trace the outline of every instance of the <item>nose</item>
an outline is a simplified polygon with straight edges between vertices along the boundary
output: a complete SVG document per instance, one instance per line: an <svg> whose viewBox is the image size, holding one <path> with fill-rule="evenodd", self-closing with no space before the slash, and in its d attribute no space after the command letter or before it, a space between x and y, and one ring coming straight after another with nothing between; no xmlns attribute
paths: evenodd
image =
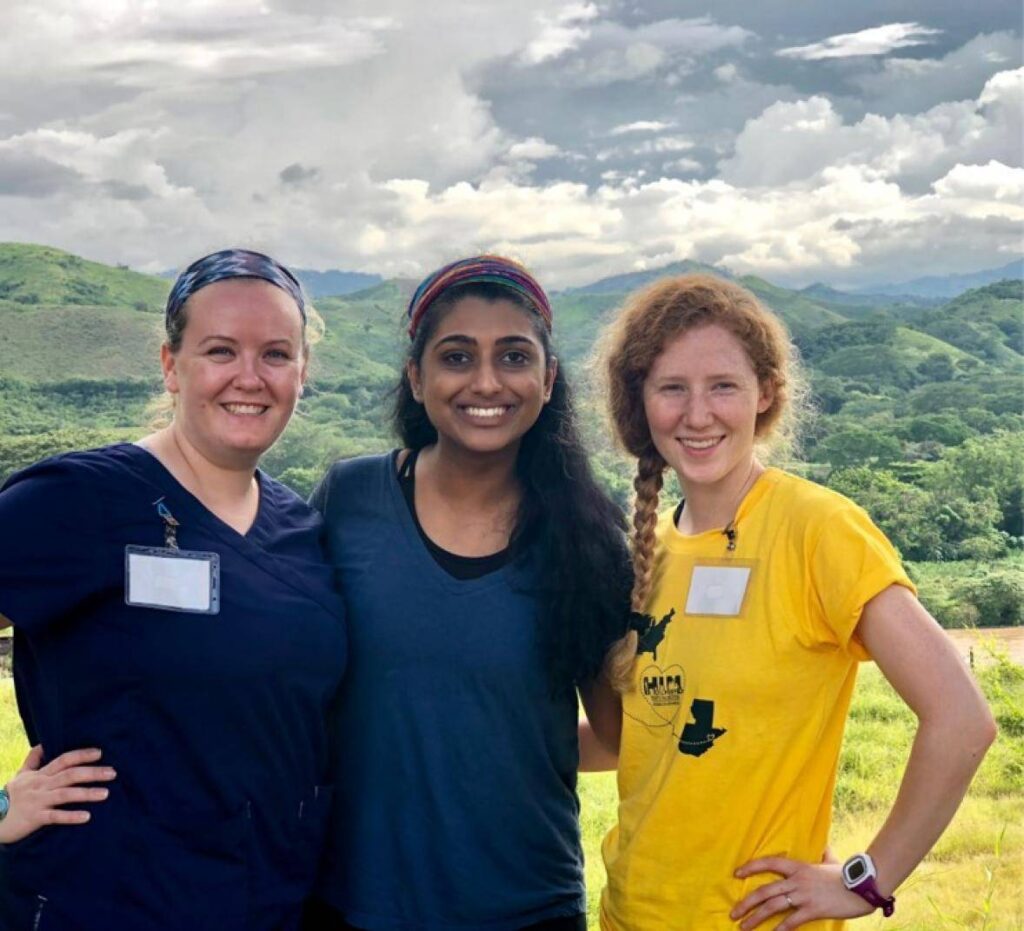
<svg viewBox="0 0 1024 931"><path fill-rule="evenodd" d="M235 387L244 391L260 391L264 385L264 380L260 370L260 360L258 356L244 353L239 356L237 369L233 381Z"/></svg>
<svg viewBox="0 0 1024 931"><path fill-rule="evenodd" d="M701 391L694 391L689 395L687 405L684 414L686 424L696 429L705 428L713 424L714 418L709 400L705 393Z"/></svg>
<svg viewBox="0 0 1024 931"><path fill-rule="evenodd" d="M502 390L502 385L496 369L490 361L484 359L475 370L471 389L476 393L482 395L492 395Z"/></svg>

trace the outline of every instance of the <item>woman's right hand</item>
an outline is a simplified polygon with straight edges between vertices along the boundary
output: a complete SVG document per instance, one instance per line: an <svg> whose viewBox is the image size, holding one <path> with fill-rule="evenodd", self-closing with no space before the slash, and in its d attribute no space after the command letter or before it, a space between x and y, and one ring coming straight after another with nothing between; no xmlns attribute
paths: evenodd
<svg viewBox="0 0 1024 931"><path fill-rule="evenodd" d="M108 789L86 784L109 781L117 776L112 767L94 765L103 754L96 747L66 752L42 767L43 747L35 746L29 752L22 766L6 786L10 802L8 814L0 823L0 843L11 843L22 839L42 826L59 824L68 825L83 824L92 817L88 811L64 809L56 806L86 802L101 802L109 795Z"/></svg>

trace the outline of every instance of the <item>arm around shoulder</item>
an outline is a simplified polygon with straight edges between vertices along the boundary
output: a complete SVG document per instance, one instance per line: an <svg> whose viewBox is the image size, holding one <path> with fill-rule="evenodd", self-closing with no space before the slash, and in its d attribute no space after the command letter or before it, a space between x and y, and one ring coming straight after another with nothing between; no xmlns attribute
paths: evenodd
<svg viewBox="0 0 1024 931"><path fill-rule="evenodd" d="M622 722L622 712L621 699L602 673L592 682L580 687L580 694L587 717L579 722L580 772L596 772L617 769Z"/></svg>

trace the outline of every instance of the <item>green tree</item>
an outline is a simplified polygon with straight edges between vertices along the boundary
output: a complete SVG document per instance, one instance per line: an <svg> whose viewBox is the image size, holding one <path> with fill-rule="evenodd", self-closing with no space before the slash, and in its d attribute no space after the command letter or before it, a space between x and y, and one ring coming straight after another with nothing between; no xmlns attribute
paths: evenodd
<svg viewBox="0 0 1024 931"><path fill-rule="evenodd" d="M899 458L902 450L899 440L889 435L859 427L849 427L831 434L817 444L814 451L814 461L828 462L835 468L839 468L870 463L882 466Z"/></svg>
<svg viewBox="0 0 1024 931"><path fill-rule="evenodd" d="M917 372L928 382L946 382L952 380L955 374L955 369L952 359L947 353L935 352L928 355L917 367Z"/></svg>

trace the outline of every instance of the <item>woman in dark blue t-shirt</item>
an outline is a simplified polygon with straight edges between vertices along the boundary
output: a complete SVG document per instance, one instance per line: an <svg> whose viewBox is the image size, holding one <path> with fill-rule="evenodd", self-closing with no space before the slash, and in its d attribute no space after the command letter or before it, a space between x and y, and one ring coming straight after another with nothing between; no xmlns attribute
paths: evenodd
<svg viewBox="0 0 1024 931"><path fill-rule="evenodd" d="M14 671L19 707L29 740L42 746L9 785L9 812L0 825L0 840L17 840L0 849L0 926L7 931L194 931L285 931L296 928L313 880L329 809L326 716L345 664L344 609L322 557L320 517L289 490L257 470L257 461L284 430L299 395L307 367L306 308L298 283L284 267L259 253L230 249L198 260L178 279L168 300L162 362L164 383L176 401L171 424L137 442L55 457L12 476L0 493L0 616L15 628ZM112 774L67 766L72 748L101 748L105 765L117 770L106 800L84 818L52 805L96 801L104 792L84 784ZM46 818L62 821L24 834ZM76 758L94 764L96 752Z"/></svg>
<svg viewBox="0 0 1024 931"><path fill-rule="evenodd" d="M520 265L498 256L477 256L442 268L420 284L409 306L411 347L398 391L394 423L403 448L389 454L335 463L311 500L325 516L329 554L346 601L351 661L332 725L337 777L336 804L317 896L308 913L308 929L403 929L407 931L584 930L586 906L576 797L578 686L591 716L608 705L609 691L600 674L606 650L626 629L630 583L619 511L596 486L579 439L568 388L551 346L551 309L544 291Z"/></svg>

